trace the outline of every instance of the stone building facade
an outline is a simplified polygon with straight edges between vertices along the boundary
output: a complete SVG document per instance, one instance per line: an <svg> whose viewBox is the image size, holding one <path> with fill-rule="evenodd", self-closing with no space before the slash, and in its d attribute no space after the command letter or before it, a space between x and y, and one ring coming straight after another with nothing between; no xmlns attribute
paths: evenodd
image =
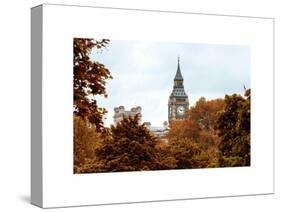
<svg viewBox="0 0 281 212"><path fill-rule="evenodd" d="M133 117L137 115L139 116L139 124L143 123L142 122L141 118L142 120L141 110L142 110L140 106L134 107L129 110L125 110L125 108L124 106L114 107L114 114L113 118L114 124L115 125L121 121L125 118Z"/></svg>
<svg viewBox="0 0 281 212"><path fill-rule="evenodd" d="M189 109L189 101L188 96L185 91L183 81L184 81L183 77L181 73L179 57L178 60L178 64L176 74L174 78L174 80L173 89L168 101L168 117L169 123L174 120L179 120L184 118L187 110Z"/></svg>

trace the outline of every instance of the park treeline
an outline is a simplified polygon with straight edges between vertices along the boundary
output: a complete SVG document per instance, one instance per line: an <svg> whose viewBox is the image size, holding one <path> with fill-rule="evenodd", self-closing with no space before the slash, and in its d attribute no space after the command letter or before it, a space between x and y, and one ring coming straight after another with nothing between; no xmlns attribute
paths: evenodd
<svg viewBox="0 0 281 212"><path fill-rule="evenodd" d="M74 173L114 172L119 171L163 170L174 169L208 168L219 167L250 166L250 90L246 90L245 98L238 94L226 95L224 99L206 100L202 97L197 101L196 105L186 112L186 117L184 120L174 121L170 123L169 131L167 137L168 143L154 136L144 125L139 125L138 116L127 118L120 122L116 125L99 132L85 119L74 114Z"/></svg>

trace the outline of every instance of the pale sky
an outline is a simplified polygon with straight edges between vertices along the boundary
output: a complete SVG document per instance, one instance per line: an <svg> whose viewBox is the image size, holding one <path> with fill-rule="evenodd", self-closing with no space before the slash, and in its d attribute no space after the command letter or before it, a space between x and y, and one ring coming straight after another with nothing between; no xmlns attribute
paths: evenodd
<svg viewBox="0 0 281 212"><path fill-rule="evenodd" d="M98 105L105 107L108 111L105 121L106 127L113 123L113 108L123 105L127 111L132 107L138 106L142 106L142 121L150 121L153 126L162 126L163 122L168 120L168 99L173 87L173 81L177 68L177 57L180 56L180 65L182 74L184 78L184 87L189 97L190 105L193 105L199 98L203 96L207 99L221 98L226 94L238 93L243 94L244 90L243 85L250 88L250 47L248 46L189 43L133 41L111 40L107 48L102 51L92 51L91 55L91 59L99 62L105 65L111 72L113 79L108 81L106 87L109 98L97 97Z"/></svg>

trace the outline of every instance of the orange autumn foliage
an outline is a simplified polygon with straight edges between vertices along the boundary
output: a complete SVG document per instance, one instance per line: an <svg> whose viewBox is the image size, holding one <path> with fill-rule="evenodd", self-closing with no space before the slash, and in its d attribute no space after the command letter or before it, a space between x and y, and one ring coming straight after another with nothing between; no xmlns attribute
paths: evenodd
<svg viewBox="0 0 281 212"><path fill-rule="evenodd" d="M74 125L74 135L73 139L74 143L73 153L74 157L74 173L82 173L89 172L88 170L91 165L92 164L96 162L95 159L95 155L94 150L97 143L97 142L101 141L102 137L102 135L95 130L95 128L90 128L90 123L86 120L78 116L74 115L73 119Z"/></svg>
<svg viewBox="0 0 281 212"><path fill-rule="evenodd" d="M181 120L173 121L170 124L170 129L167 137L172 150L172 154L175 155L176 160L180 160L183 162L177 167L188 168L218 167L219 154L218 147L220 140L216 130L214 129L218 114L222 109L224 105L224 100L218 99L208 101L204 98L200 98L196 103L195 106L191 107L189 111L187 111L185 119Z"/></svg>
<svg viewBox="0 0 281 212"><path fill-rule="evenodd" d="M109 43L109 39L103 39L99 41L94 39L74 38L73 43L73 100L74 114L83 118L87 118L89 122L95 125L97 131L101 131L104 130L103 121L103 116L107 113L106 109L99 106L95 97L97 95L101 95L107 97L106 89L105 85L107 80L112 78L110 71L102 64L96 61L94 61L90 58L90 54L92 49L101 49L106 47Z"/></svg>

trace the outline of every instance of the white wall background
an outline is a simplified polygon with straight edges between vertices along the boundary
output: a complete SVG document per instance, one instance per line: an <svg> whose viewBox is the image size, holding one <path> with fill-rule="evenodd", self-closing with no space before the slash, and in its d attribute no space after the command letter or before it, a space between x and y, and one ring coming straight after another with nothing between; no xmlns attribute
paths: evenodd
<svg viewBox="0 0 281 212"><path fill-rule="evenodd" d="M0 149L0 211L39 211L40 209L29 204L30 172L30 53L30 7L47 2L38 0L22 1L20 0L1 1L0 10L0 65L0 90L1 94L0 103L0 140L1 144ZM280 144L279 142L281 134L277 131L280 126L280 92L281 88L280 73L280 41L281 33L280 24L281 18L280 7L277 0L233 0L229 1L221 0L171 0L167 1L161 0L144 0L140 1L134 0L86 0L82 1L76 0L51 0L47 3L53 3L76 4L106 6L130 8L155 9L210 13L274 17L276 18L276 84L276 159L276 195L209 199L178 201L170 202L136 204L87 207L72 208L66 209L52 209L52 211L94 211L164 211L236 211L277 211L281 204L280 177Z"/></svg>

